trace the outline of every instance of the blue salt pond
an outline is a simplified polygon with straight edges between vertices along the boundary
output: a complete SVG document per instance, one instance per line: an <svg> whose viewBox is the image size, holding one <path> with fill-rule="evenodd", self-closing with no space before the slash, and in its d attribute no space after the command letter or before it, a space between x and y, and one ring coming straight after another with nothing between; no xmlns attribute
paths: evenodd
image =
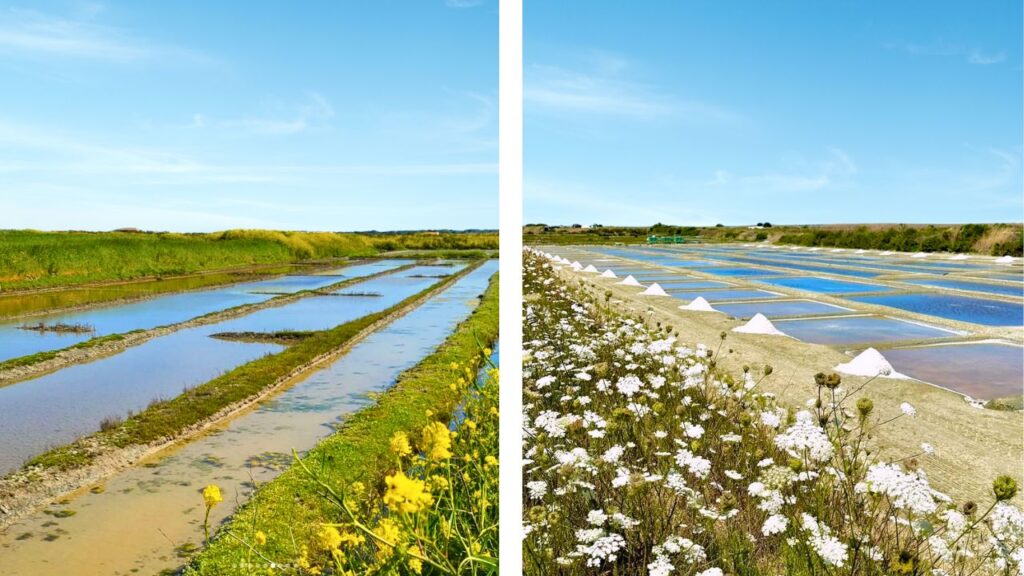
<svg viewBox="0 0 1024 576"><path fill-rule="evenodd" d="M1020 297L1024 296L1024 286L1015 286L950 279L921 279L919 280L904 280L904 282L911 284L929 286L958 289Z"/></svg>
<svg viewBox="0 0 1024 576"><path fill-rule="evenodd" d="M741 289L734 290L698 290L682 292L675 291L669 294L673 297L687 301L693 300L698 297L702 297L709 302L722 301L743 300L764 299L775 298L781 295L775 293L761 290Z"/></svg>
<svg viewBox="0 0 1024 576"><path fill-rule="evenodd" d="M979 298L942 294L895 294L897 295L855 296L848 298L856 301L887 306L917 313L955 320L993 326L1024 326L1024 304Z"/></svg>
<svg viewBox="0 0 1024 576"><path fill-rule="evenodd" d="M778 275L778 272L749 268L711 268L707 269L702 269L699 271L711 274L730 277L746 277L765 276Z"/></svg>
<svg viewBox="0 0 1024 576"><path fill-rule="evenodd" d="M836 280L818 277L803 276L785 277L757 280L759 282L775 286L780 286L820 293L833 294L865 292L888 291L893 289L884 286L871 284Z"/></svg>
<svg viewBox="0 0 1024 576"><path fill-rule="evenodd" d="M748 319L759 313L769 318L811 315L825 315L846 314L851 313L850 309L810 300L792 300L790 301L772 301L749 303L720 304L715 306L716 309L731 316L742 319Z"/></svg>
<svg viewBox="0 0 1024 576"><path fill-rule="evenodd" d="M85 310L45 315L0 323L0 361L45 351L63 348L96 337L173 324L210 313L241 305L262 302L272 298L274 293L293 293L303 290L319 288L345 280L344 277L313 275L281 277L218 288L161 296L129 303ZM354 278L402 266L409 261L389 260L338 269L335 273ZM39 323L48 324L62 323L90 325L95 332L70 334L21 330L20 326Z"/></svg>
<svg viewBox="0 0 1024 576"><path fill-rule="evenodd" d="M820 344L835 345L875 342L895 342L903 340L918 340L949 337L956 334L942 329L891 318L872 316L860 316L856 317L844 317L789 320L777 320L774 325L786 334L802 341Z"/></svg>
<svg viewBox="0 0 1024 576"><path fill-rule="evenodd" d="M673 281L659 282L659 285L666 290L675 290L679 291L699 289L716 288L726 288L731 285L724 282L695 280L693 281Z"/></svg>
<svg viewBox="0 0 1024 576"><path fill-rule="evenodd" d="M980 399L990 399L1024 394L1024 383L1021 378L1024 373L1024 349L1018 346L996 343L960 343L884 350L883 354L897 372Z"/></svg>
<svg viewBox="0 0 1024 576"><path fill-rule="evenodd" d="M387 308L437 282L431 278L406 278L388 275L359 283L350 288L380 293L380 297L316 296L214 324L180 330L127 349L118 354L88 363L70 366L54 373L0 388L0 471L2 475L50 446L66 443L98 429L101 419L111 416L124 417L128 412L144 409L153 399L176 397L185 389L205 382L244 363L281 349L278 345L219 340L208 336L221 332L298 330L326 329ZM473 272L470 276L493 272L493 263Z"/></svg>

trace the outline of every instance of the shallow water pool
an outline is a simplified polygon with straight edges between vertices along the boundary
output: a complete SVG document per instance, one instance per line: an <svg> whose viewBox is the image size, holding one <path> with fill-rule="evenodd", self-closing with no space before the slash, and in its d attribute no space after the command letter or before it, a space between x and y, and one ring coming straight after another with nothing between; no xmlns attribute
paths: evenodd
<svg viewBox="0 0 1024 576"><path fill-rule="evenodd" d="M916 340L951 337L954 333L937 328L896 319L876 316L859 316L857 317L844 317L789 320L779 320L775 322L776 327L788 335L803 341L819 344L836 345L875 342L894 342L904 340Z"/></svg>
<svg viewBox="0 0 1024 576"><path fill-rule="evenodd" d="M738 289L734 290L698 290L682 292L671 292L670 295L676 298L689 301L701 296L710 302L740 300L766 299L779 297L780 295L776 293L761 290L751 289Z"/></svg>
<svg viewBox="0 0 1024 576"><path fill-rule="evenodd" d="M722 304L715 306L716 309L739 319L748 319L758 313L770 318L810 315L823 315L846 314L851 313L850 309L811 300L793 300L791 301L773 301L750 303L744 303Z"/></svg>
<svg viewBox="0 0 1024 576"><path fill-rule="evenodd" d="M943 294L897 294L895 295L863 296L850 297L850 300L892 307L908 311L954 320L994 326L1024 326L1024 304L985 299Z"/></svg>
<svg viewBox="0 0 1024 576"><path fill-rule="evenodd" d="M797 277L785 277L757 280L761 283L820 293L833 294L865 292L888 291L893 290L885 286L808 276L799 276Z"/></svg>
<svg viewBox="0 0 1024 576"><path fill-rule="evenodd" d="M966 343L884 350L883 354L897 372L980 399L990 399L1024 394L1024 384L1021 379L1024 372L1024 349L1013 345L993 343Z"/></svg>
<svg viewBox="0 0 1024 576"><path fill-rule="evenodd" d="M1024 296L1024 286L1016 286L982 283L962 280L946 279L922 279L920 280L904 280L902 281L910 284L939 287L965 290L1021 297Z"/></svg>

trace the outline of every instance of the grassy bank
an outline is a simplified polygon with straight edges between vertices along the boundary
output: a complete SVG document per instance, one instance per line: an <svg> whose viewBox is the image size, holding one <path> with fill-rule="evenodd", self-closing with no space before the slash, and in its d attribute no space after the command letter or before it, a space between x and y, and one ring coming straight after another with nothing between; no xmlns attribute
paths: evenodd
<svg viewBox="0 0 1024 576"><path fill-rule="evenodd" d="M407 432L411 436L432 420L447 421L463 395L449 388L458 379L467 375L451 366L475 367L482 361L481 347L495 341L498 333L498 282L494 277L481 303L467 320L461 323L443 345L401 376L395 385L381 396L376 404L357 413L337 432L324 440L308 453L304 460L318 470L318 479L332 486L345 486L358 481L369 487L378 487L394 461L389 452L389 440L398 432ZM337 508L322 497L319 485L299 468L293 467L271 482L262 486L222 529L210 547L196 558L186 572L193 575L266 574L265 562L256 567L248 564L266 557L284 565L295 561L304 545L310 551L323 549L318 543L320 523L343 521ZM245 544L264 539L256 555ZM257 529L263 536L256 538Z"/></svg>
<svg viewBox="0 0 1024 576"><path fill-rule="evenodd" d="M178 275L248 266L333 258L371 256L390 250L415 249L447 250L496 249L497 233L391 234L373 234L293 232L262 230L238 230L201 234L125 232L43 232L24 230L0 231L0 290L71 286L79 284Z"/></svg>
<svg viewBox="0 0 1024 576"><path fill-rule="evenodd" d="M102 430L68 445L53 449L31 460L26 466L63 471L90 464L96 457L109 449L148 444L176 437L190 427L206 421L225 408L255 396L285 379L302 367L341 347L377 322L457 280L477 267L477 263L385 310L362 317L328 330L316 332L300 342L278 353L266 356L238 367L217 378L189 390L170 400L154 402L145 410L119 423L110 423Z"/></svg>

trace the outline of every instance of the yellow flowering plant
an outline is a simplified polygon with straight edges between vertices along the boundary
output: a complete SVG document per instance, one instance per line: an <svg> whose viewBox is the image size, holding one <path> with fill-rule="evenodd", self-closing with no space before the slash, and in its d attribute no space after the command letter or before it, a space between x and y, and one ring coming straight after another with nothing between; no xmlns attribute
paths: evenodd
<svg viewBox="0 0 1024 576"><path fill-rule="evenodd" d="M411 435L400 431L391 436L388 447L396 466L376 489L358 482L339 489L329 484L302 460L296 459L303 471L318 484L324 497L341 510L343 522L322 525L316 544L317 550L307 550L300 559L301 573L425 575L429 574L496 574L498 570L498 369L490 363L479 378L467 378L479 364L475 358L469 363L451 362L449 368L463 402L449 424L435 418Z"/></svg>

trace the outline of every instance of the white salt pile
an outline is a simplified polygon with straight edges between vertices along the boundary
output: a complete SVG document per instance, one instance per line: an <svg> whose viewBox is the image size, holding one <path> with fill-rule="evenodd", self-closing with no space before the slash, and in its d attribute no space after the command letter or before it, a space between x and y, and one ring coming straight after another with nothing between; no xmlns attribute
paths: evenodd
<svg viewBox="0 0 1024 576"><path fill-rule="evenodd" d="M611 270L610 269L606 269L600 276L606 278L617 278L616 274Z"/></svg>
<svg viewBox="0 0 1024 576"><path fill-rule="evenodd" d="M661 288L659 284L655 282L650 285L647 289L640 293L641 295L650 296L669 296L669 294L665 292L665 290Z"/></svg>
<svg viewBox="0 0 1024 576"><path fill-rule="evenodd" d="M836 253L845 251L845 249L838 248L836 249L832 249L831 252Z"/></svg>
<svg viewBox="0 0 1024 576"><path fill-rule="evenodd" d="M643 287L643 285L636 280L632 275L629 275L623 280L617 283L621 285L630 286Z"/></svg>
<svg viewBox="0 0 1024 576"><path fill-rule="evenodd" d="M1014 262L1014 258L1011 256L1008 255L995 259L995 262L1001 264L1010 264Z"/></svg>
<svg viewBox="0 0 1024 576"><path fill-rule="evenodd" d="M809 251L819 251L822 249L819 247L812 247L814 248L810 248Z"/></svg>
<svg viewBox="0 0 1024 576"><path fill-rule="evenodd" d="M862 254L866 253L866 250L862 249L859 249L854 252L857 254Z"/></svg>
<svg viewBox="0 0 1024 576"><path fill-rule="evenodd" d="M923 252L919 252L912 255L913 258L926 258L927 256L927 254Z"/></svg>
<svg viewBox="0 0 1024 576"><path fill-rule="evenodd" d="M862 352L849 362L840 364L833 368L835 371L849 375L870 377L879 376L901 379L907 379L908 377L895 371L892 366L879 351L873 348L869 348Z"/></svg>
<svg viewBox="0 0 1024 576"><path fill-rule="evenodd" d="M598 269L591 264L586 267L582 270L582 272L589 273L597 273Z"/></svg>
<svg viewBox="0 0 1024 576"><path fill-rule="evenodd" d="M879 254L887 256L889 255L892 255L894 253L891 251L884 251Z"/></svg>
<svg viewBox="0 0 1024 576"><path fill-rule="evenodd" d="M677 307L682 310L705 312L717 312L708 302L707 300L702 297L698 297L688 304Z"/></svg>
<svg viewBox="0 0 1024 576"><path fill-rule="evenodd" d="M969 256L965 254L957 254L952 256L948 259L953 260L965 260L969 258Z"/></svg>
<svg viewBox="0 0 1024 576"><path fill-rule="evenodd" d="M757 313L744 325L731 329L735 332L755 334L774 335L779 335L784 336L785 334L774 326L770 320L766 318L763 314Z"/></svg>

